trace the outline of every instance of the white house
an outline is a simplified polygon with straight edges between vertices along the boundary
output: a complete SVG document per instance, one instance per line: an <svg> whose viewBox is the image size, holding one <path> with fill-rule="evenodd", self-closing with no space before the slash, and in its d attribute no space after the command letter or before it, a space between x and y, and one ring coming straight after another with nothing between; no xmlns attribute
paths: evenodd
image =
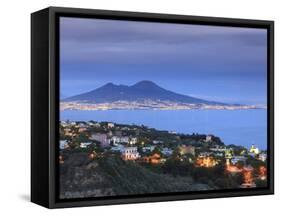
<svg viewBox="0 0 281 216"><path fill-rule="evenodd" d="M124 146L122 145L115 145L117 146L113 146L111 149L111 151L118 152L122 152L124 150Z"/></svg>
<svg viewBox="0 0 281 216"><path fill-rule="evenodd" d="M265 153L260 153L258 159L264 162L267 160L267 154Z"/></svg>
<svg viewBox="0 0 281 216"><path fill-rule="evenodd" d="M207 135L205 141L207 142L211 142L212 140L212 136L211 135Z"/></svg>
<svg viewBox="0 0 281 216"><path fill-rule="evenodd" d="M137 138L135 137L131 137L129 140L129 144L131 145L135 145L137 142Z"/></svg>
<svg viewBox="0 0 281 216"><path fill-rule="evenodd" d="M59 145L61 150L65 149L69 147L67 140L60 140L60 145Z"/></svg>
<svg viewBox="0 0 281 216"><path fill-rule="evenodd" d="M219 157L223 157L224 155L224 153L222 152L213 152L213 155Z"/></svg>
<svg viewBox="0 0 281 216"><path fill-rule="evenodd" d="M75 126L77 124L75 123L77 122L73 121L69 123L71 124L69 125Z"/></svg>
<svg viewBox="0 0 281 216"><path fill-rule="evenodd" d="M81 142L80 144L80 148L86 148L93 143L91 142Z"/></svg>
<svg viewBox="0 0 281 216"><path fill-rule="evenodd" d="M65 121L61 121L60 124L63 128L64 127L68 126L68 125Z"/></svg>
<svg viewBox="0 0 281 216"><path fill-rule="evenodd" d="M115 126L114 123L109 122L107 125L108 128L113 128Z"/></svg>
<svg viewBox="0 0 281 216"><path fill-rule="evenodd" d="M137 147L124 147L122 151L122 158L125 160L135 160L139 158L140 156L138 152Z"/></svg>
<svg viewBox="0 0 281 216"><path fill-rule="evenodd" d="M231 158L231 163L235 165L236 164L240 161L240 162L244 162L245 164L246 160L246 157L244 156L233 156L235 157Z"/></svg>
<svg viewBox="0 0 281 216"><path fill-rule="evenodd" d="M119 141L119 137L117 136L112 136L110 140L111 141L113 145L118 145Z"/></svg>
<svg viewBox="0 0 281 216"><path fill-rule="evenodd" d="M142 151L145 152L152 152L155 148L155 146L145 146L147 147L142 147Z"/></svg>
<svg viewBox="0 0 281 216"><path fill-rule="evenodd" d="M161 150L161 151L163 155L168 156L172 155L173 151L173 150L166 147Z"/></svg>
<svg viewBox="0 0 281 216"><path fill-rule="evenodd" d="M152 144L162 144L163 142L164 141L156 140L151 141L154 143Z"/></svg>
<svg viewBox="0 0 281 216"><path fill-rule="evenodd" d="M121 143L127 143L128 145L129 141L129 137L127 136L113 136L111 139L112 143L113 141L113 145L115 145Z"/></svg>
<svg viewBox="0 0 281 216"><path fill-rule="evenodd" d="M91 126L98 128L101 126L100 123L96 122L97 123L92 123Z"/></svg>
<svg viewBox="0 0 281 216"><path fill-rule="evenodd" d="M95 133L91 135L90 139L93 140L99 141L103 147L105 147L109 146L110 142L107 138L107 134L101 133Z"/></svg>
<svg viewBox="0 0 281 216"><path fill-rule="evenodd" d="M80 127L87 127L87 124L86 124L82 122L81 122L77 125Z"/></svg>
<svg viewBox="0 0 281 216"><path fill-rule="evenodd" d="M121 136L120 138L120 142L123 143L129 143L129 137L127 136Z"/></svg>

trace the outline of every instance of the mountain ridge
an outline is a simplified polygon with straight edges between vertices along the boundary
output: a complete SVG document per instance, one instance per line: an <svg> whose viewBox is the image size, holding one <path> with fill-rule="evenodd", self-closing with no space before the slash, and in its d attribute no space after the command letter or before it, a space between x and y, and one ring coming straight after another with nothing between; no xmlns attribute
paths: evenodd
<svg viewBox="0 0 281 216"><path fill-rule="evenodd" d="M69 102L71 101L89 103L109 103L119 101L143 101L147 100L158 101L168 101L181 103L194 104L220 105L226 105L224 103L213 101L206 100L194 97L187 95L177 93L166 89L149 80L142 80L130 86L124 85L117 85L111 82L107 83L104 85L91 91L76 95L63 99L64 102Z"/></svg>

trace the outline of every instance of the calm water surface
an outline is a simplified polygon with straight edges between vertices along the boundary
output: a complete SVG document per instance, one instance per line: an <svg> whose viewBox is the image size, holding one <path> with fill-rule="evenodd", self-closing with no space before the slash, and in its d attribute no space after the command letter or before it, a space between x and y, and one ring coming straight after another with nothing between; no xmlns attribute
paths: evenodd
<svg viewBox="0 0 281 216"><path fill-rule="evenodd" d="M267 138L266 131L267 125L266 110L262 109L253 109L251 110L117 110L95 111L78 111L70 110L62 111L60 116L61 120L71 120L76 121L80 120L87 121L91 120L98 121L110 121L118 123L145 125L153 128L179 132L188 134L192 133L213 134L220 137L225 144L232 144L241 145L248 147L253 143L261 149L266 149L267 143Z"/></svg>

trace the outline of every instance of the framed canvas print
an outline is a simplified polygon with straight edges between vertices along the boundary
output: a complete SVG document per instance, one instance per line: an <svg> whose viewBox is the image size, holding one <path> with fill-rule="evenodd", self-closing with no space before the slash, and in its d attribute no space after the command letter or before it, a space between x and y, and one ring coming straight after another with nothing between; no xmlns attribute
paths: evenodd
<svg viewBox="0 0 281 216"><path fill-rule="evenodd" d="M273 194L274 169L273 154L273 21L235 19L144 13L51 7L31 14L32 88L31 201L49 208L193 199Z"/></svg>

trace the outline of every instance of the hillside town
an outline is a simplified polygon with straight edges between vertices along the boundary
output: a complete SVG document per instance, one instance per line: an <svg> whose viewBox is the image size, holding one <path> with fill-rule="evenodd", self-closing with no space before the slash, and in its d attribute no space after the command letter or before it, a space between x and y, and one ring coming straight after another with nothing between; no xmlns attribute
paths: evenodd
<svg viewBox="0 0 281 216"><path fill-rule="evenodd" d="M88 121L90 122L60 121L60 141L59 145L60 153L58 160L62 167L70 164L71 156L76 154L80 157L84 157L93 162L112 157L124 161L125 165L133 163L138 166L142 167L156 173L173 176L187 176L200 182L205 184L210 188L214 189L237 188L246 188L265 187L267 184L267 152L259 149L253 144L249 149L236 145L225 145L222 140L214 135L188 134L180 134L173 131L163 131L141 125L132 125L116 124L112 122L104 122ZM204 179L207 175L210 179Z"/></svg>

